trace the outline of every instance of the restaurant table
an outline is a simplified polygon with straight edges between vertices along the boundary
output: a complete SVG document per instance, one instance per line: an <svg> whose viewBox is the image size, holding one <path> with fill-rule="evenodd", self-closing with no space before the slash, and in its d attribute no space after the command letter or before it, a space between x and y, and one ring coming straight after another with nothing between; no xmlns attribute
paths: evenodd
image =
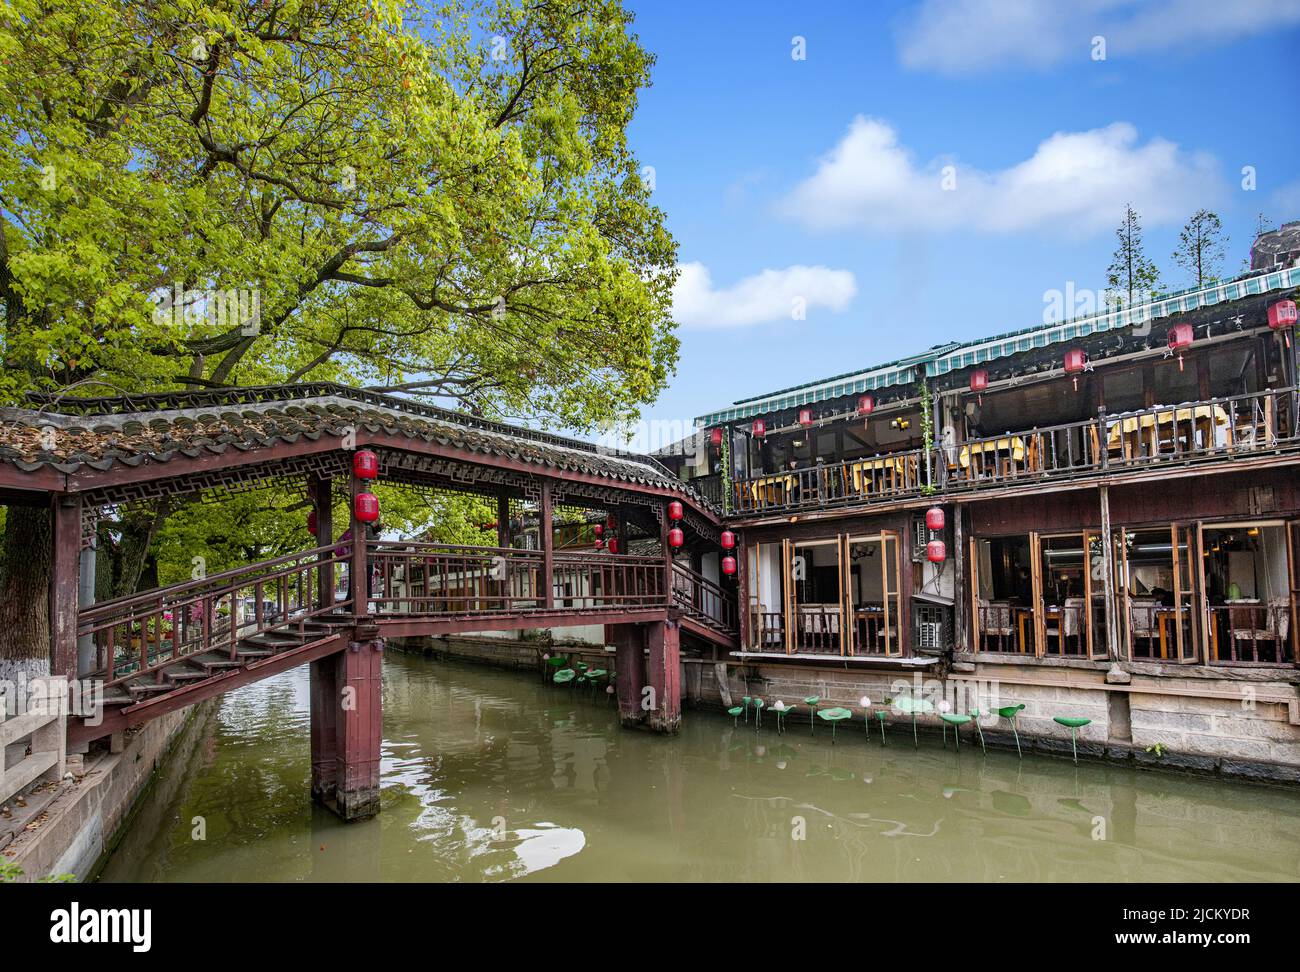
<svg viewBox="0 0 1300 972"><path fill-rule="evenodd" d="M1148 440L1151 456L1159 453L1160 427L1170 425L1174 427L1175 434L1184 438L1184 446L1189 449L1196 447L1188 432L1200 433L1203 443L1202 448L1211 448L1214 444L1213 428L1227 425L1229 421L1228 413L1219 405L1194 405L1142 413L1107 423L1107 449L1112 453L1118 452L1126 459L1139 455L1143 438Z"/></svg>

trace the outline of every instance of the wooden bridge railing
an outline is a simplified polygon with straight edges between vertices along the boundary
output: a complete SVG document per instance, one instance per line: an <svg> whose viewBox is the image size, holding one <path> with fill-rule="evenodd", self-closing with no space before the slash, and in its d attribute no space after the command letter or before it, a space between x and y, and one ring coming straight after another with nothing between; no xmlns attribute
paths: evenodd
<svg viewBox="0 0 1300 972"><path fill-rule="evenodd" d="M93 637L97 655L96 672L109 687L152 672L161 683L164 670L200 653L221 652L234 662L239 641L265 630L295 628L300 632L310 619L337 610L350 611L350 601L334 595L334 585L321 582L321 571L329 567L336 582L340 575L337 565L346 561L345 548L319 547L170 586L95 604L78 613L78 635ZM321 596L327 588L332 596Z"/></svg>
<svg viewBox="0 0 1300 972"><path fill-rule="evenodd" d="M681 563L673 562L673 601L691 616L712 627L728 633L735 633L737 629L737 607L735 594L724 590L721 586Z"/></svg>

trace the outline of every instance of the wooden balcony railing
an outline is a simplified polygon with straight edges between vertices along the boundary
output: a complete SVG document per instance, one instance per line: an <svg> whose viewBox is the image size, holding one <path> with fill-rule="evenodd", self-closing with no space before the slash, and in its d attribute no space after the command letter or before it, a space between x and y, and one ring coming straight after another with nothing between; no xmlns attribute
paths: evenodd
<svg viewBox="0 0 1300 972"><path fill-rule="evenodd" d="M673 566L673 602L691 617L709 626L727 633L735 633L738 627L736 598L734 593L725 590L719 585L681 563L674 561Z"/></svg>
<svg viewBox="0 0 1300 972"><path fill-rule="evenodd" d="M204 652L221 652L234 662L240 640L265 631L297 628L300 633L311 619L337 610L350 611L350 601L335 601L332 581L345 557L332 546L320 547L159 589L95 604L78 613L78 636L92 635L97 653L97 671L108 688L147 673L155 673L161 683L164 669ZM321 583L321 571L331 571L325 583Z"/></svg>
<svg viewBox="0 0 1300 972"><path fill-rule="evenodd" d="M1247 455L1300 449L1300 433L1297 429L1298 389L1285 388L1120 413L1101 413L1091 420L1002 433L933 449L927 464L922 449L824 464L749 478L735 483L735 513L746 514L883 502L925 493L947 493L1174 465L1230 459Z"/></svg>
<svg viewBox="0 0 1300 972"><path fill-rule="evenodd" d="M735 484L735 511L739 513L757 513L803 507L854 504L915 495L921 493L924 480L923 451L918 449L791 470L740 481Z"/></svg>

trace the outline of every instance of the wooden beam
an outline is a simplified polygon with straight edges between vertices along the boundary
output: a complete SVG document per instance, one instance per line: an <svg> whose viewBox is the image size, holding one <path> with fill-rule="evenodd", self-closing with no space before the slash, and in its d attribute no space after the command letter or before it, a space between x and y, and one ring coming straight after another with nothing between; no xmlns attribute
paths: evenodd
<svg viewBox="0 0 1300 972"><path fill-rule="evenodd" d="M497 545L501 548L507 548L511 546L510 520L510 496L503 490L497 495Z"/></svg>
<svg viewBox="0 0 1300 972"><path fill-rule="evenodd" d="M1114 572L1114 557L1108 487L1102 486L1099 490L1099 496L1101 512L1101 538L1103 562L1103 591L1107 633L1108 656L1113 660L1118 660L1119 654L1118 618L1115 609ZM1087 569L1088 557L1085 549L1085 569ZM1091 614L1091 603L1086 608Z"/></svg>
<svg viewBox="0 0 1300 972"><path fill-rule="evenodd" d="M332 514L333 509L332 482L328 477L313 476L308 480L314 497L313 506L317 522L316 545L327 546L333 543L334 537ZM321 565L317 573L318 597L321 605L333 605L334 589L334 566L332 562Z"/></svg>
<svg viewBox="0 0 1300 972"><path fill-rule="evenodd" d="M368 482L353 475L350 481L350 523L351 539L349 565L349 583L352 601L352 612L354 617L369 617L369 573L366 541L368 534L367 525L356 517L356 498L360 494L368 491Z"/></svg>

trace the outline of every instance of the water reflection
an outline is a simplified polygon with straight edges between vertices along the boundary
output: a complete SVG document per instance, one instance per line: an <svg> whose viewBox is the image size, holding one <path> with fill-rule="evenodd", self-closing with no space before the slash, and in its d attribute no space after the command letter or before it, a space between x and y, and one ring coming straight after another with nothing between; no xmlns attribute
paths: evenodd
<svg viewBox="0 0 1300 972"><path fill-rule="evenodd" d="M453 881L549 880L738 881L1073 880L1295 880L1300 870L1300 798L1292 792L1037 758L965 747L959 752L924 740L917 751L905 726L882 739L844 731L833 746L829 733L791 723L784 736L716 715L688 712L677 739L622 731L608 697L553 687L527 675L431 661L394 652L386 656L382 813L376 820L346 826L310 803L306 668L235 692L187 740L105 869L104 880ZM200 819L207 839L193 839Z"/></svg>

